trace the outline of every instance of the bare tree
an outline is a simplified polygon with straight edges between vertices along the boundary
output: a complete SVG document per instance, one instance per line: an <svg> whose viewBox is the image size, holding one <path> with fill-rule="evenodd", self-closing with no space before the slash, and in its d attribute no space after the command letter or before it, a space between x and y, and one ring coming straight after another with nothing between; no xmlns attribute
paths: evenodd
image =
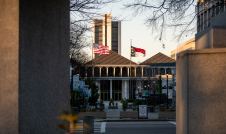
<svg viewBox="0 0 226 134"><path fill-rule="evenodd" d="M166 28L172 28L175 30L179 30L179 40L183 34L189 32L194 32L196 28L194 24L196 19L196 14L195 9L196 1L194 0L136 0L132 2L125 5L126 8L130 8L134 10L137 15L142 13L143 14L147 13L146 15L147 17L146 24L150 26L155 30L157 30L156 29L160 31L160 35L159 40L162 40L163 33Z"/></svg>
<svg viewBox="0 0 226 134"><path fill-rule="evenodd" d="M81 50L89 45L88 43L87 43L85 34L87 30L88 29L84 26L78 26L74 24L72 26L71 24L70 39L70 51L69 49L70 58L74 60L78 63L82 63L87 62L88 58L85 53Z"/></svg>
<svg viewBox="0 0 226 134"><path fill-rule="evenodd" d="M88 59L87 55L82 49L91 45L86 41L90 39L85 34L91 30L91 27L88 25L92 22L93 18L96 18L102 15L98 12L104 5L111 3L114 0L71 0L70 5L71 22L70 29L70 57L78 63L85 63Z"/></svg>
<svg viewBox="0 0 226 134"><path fill-rule="evenodd" d="M113 2L115 0L71 0L70 6L70 10L72 14L73 14L75 18L72 19L72 23L81 22L81 21L88 22L94 18L92 17L95 17L99 15L100 15L98 11L100 9L105 5Z"/></svg>

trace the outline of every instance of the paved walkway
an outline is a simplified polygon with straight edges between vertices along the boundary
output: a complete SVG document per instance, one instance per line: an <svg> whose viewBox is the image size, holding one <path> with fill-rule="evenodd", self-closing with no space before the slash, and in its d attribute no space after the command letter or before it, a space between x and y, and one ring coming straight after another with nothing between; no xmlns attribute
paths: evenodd
<svg viewBox="0 0 226 134"><path fill-rule="evenodd" d="M94 120L94 133L96 134L105 133L106 129L106 122L95 122ZM75 134L83 134L84 129L83 126L83 121L82 120L80 121L76 124L77 126L78 127L74 130Z"/></svg>
<svg viewBox="0 0 226 134"><path fill-rule="evenodd" d="M176 122L174 121L144 121L146 122L138 121L133 121L125 122L127 121L122 122L118 121L119 122L98 122L94 121L94 134L104 134L102 133L110 134L116 134L114 133L121 134L162 134L175 134L176 132ZM78 126L80 126L74 131L75 133L76 134L83 134L83 121L79 121L77 125Z"/></svg>
<svg viewBox="0 0 226 134"><path fill-rule="evenodd" d="M108 109L106 112L107 119L120 119L120 110L118 109Z"/></svg>

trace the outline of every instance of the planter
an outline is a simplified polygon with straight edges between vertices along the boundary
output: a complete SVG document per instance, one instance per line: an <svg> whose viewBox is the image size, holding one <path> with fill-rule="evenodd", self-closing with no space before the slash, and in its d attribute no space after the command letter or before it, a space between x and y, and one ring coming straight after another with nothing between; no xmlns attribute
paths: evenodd
<svg viewBox="0 0 226 134"><path fill-rule="evenodd" d="M148 115L148 119L159 119L159 113L157 112L149 112Z"/></svg>
<svg viewBox="0 0 226 134"><path fill-rule="evenodd" d="M100 111L96 111L98 112L80 112L78 115L79 119L82 119L86 116L92 116L96 119L106 119L106 112Z"/></svg>
<svg viewBox="0 0 226 134"><path fill-rule="evenodd" d="M160 112L159 113L159 119L176 119L176 112L174 111L163 111L165 112L162 111Z"/></svg>
<svg viewBox="0 0 226 134"><path fill-rule="evenodd" d="M137 119L138 117L138 112L136 111L121 111L120 114L120 118L124 118Z"/></svg>

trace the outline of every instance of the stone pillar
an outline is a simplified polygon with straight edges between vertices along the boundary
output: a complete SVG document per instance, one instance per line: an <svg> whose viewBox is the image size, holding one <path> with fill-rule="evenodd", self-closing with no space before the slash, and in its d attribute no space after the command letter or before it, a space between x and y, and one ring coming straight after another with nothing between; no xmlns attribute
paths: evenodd
<svg viewBox="0 0 226 134"><path fill-rule="evenodd" d="M122 67L120 67L120 77L122 77Z"/></svg>
<svg viewBox="0 0 226 134"><path fill-rule="evenodd" d="M115 77L115 67L113 67L113 77Z"/></svg>
<svg viewBox="0 0 226 134"><path fill-rule="evenodd" d="M136 67L134 67L134 77L136 77Z"/></svg>
<svg viewBox="0 0 226 134"><path fill-rule="evenodd" d="M144 71L142 70L145 68L141 67L141 77L145 76L143 74Z"/></svg>
<svg viewBox="0 0 226 134"><path fill-rule="evenodd" d="M177 80L176 89L176 103L177 108L176 117L177 126L176 128L177 134L211 134L215 133L218 134L222 134L226 133L226 127L225 129L226 119L226 104L225 106L226 98L226 91L225 93L226 85L225 81L226 77L225 69L226 67L226 48L222 48L220 49L207 49L191 51L188 51L178 54L177 58L176 71L176 82Z"/></svg>
<svg viewBox="0 0 226 134"><path fill-rule="evenodd" d="M127 74L129 78L130 76L130 68L128 66L127 70Z"/></svg>
<svg viewBox="0 0 226 134"><path fill-rule="evenodd" d="M108 78L108 67L106 67L106 75Z"/></svg>
<svg viewBox="0 0 226 134"><path fill-rule="evenodd" d="M19 13L19 7L18 0L1 0L0 5L0 41L1 41L0 46L0 76L1 74L0 81L0 133L3 134L18 134L19 126L19 101L18 103L19 95L19 24L19 16L18 11Z"/></svg>
<svg viewBox="0 0 226 134"><path fill-rule="evenodd" d="M110 80L110 100L112 97L112 80Z"/></svg>
<svg viewBox="0 0 226 134"><path fill-rule="evenodd" d="M100 66L99 69L99 77L101 77L101 71L102 71Z"/></svg>
<svg viewBox="0 0 226 134"><path fill-rule="evenodd" d="M122 80L122 98L125 99L123 98L128 99L129 99L129 93L128 88L129 90L129 85L128 80Z"/></svg>
<svg viewBox="0 0 226 134"><path fill-rule="evenodd" d="M32 0L0 0L0 42L0 96L0 133L3 134L53 134L60 134L65 132L57 127L61 122L58 117L64 110L69 111L69 95L70 91L69 82L69 60L68 56L69 44L69 17L69 1L65 0L50 0L46 1Z"/></svg>

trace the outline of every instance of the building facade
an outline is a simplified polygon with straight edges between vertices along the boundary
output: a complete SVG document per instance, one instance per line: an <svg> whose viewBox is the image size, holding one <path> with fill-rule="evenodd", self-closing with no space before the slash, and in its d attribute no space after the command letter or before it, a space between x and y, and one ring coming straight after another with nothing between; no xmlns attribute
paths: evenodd
<svg viewBox="0 0 226 134"><path fill-rule="evenodd" d="M208 28L212 25L212 20L217 16L220 14L222 14L226 9L226 0L199 0L197 4L197 31L198 33L203 31Z"/></svg>
<svg viewBox="0 0 226 134"><path fill-rule="evenodd" d="M171 51L171 58L175 59L176 61L176 57L178 53L188 50L194 50L195 48L195 38L193 38L181 44L175 49Z"/></svg>
<svg viewBox="0 0 226 134"><path fill-rule="evenodd" d="M105 45L109 47L109 49L119 54L121 54L121 22L119 21L112 21L112 17L111 14L105 14L103 19L95 19L94 22L94 43L99 44Z"/></svg>
<svg viewBox="0 0 226 134"><path fill-rule="evenodd" d="M226 114L225 100L226 92L225 93L226 86L225 82L226 76L225 70L226 64L226 38L226 21L225 0L200 0L197 5L197 17L198 22L196 38L196 50L192 50L181 53L177 55L177 100L176 117L177 127L176 134L211 134L213 133L222 134L226 133L226 128L224 127ZM212 73L211 70L215 70Z"/></svg>
<svg viewBox="0 0 226 134"><path fill-rule="evenodd" d="M160 53L157 54L144 62L140 64L137 64L112 51L111 51L109 55L102 55L97 57L91 61L87 63L81 72L80 77L93 79L98 87L101 100L108 101L112 99L116 101L120 101L122 99L137 99L157 93L156 88L157 81L159 80L160 76L162 76L162 93L166 93L166 80L168 80L168 89L171 90L175 89L173 83L174 85L175 69L175 61L169 57ZM166 75L169 77L166 79Z"/></svg>
<svg viewBox="0 0 226 134"><path fill-rule="evenodd" d="M200 0L199 2L198 0L196 12L197 12L197 26L196 43L196 49L211 48L221 48L226 47L226 39L224 36L226 33L226 0Z"/></svg>
<svg viewBox="0 0 226 134"><path fill-rule="evenodd" d="M123 99L141 99L150 95L155 94L162 93L166 94L170 90L172 90L171 95L168 94L169 98L174 93L172 93L175 88L175 60L161 53L156 54L147 60L140 64L138 64L122 56L121 55L121 21L112 21L112 18L110 14L105 14L104 18L100 20L94 20L94 43L99 44L107 45L110 50L110 54L104 55L95 55L95 58L85 64L85 66L81 69L80 73L80 77L84 79L93 79L98 87L101 101L108 101L112 99L115 101L119 101ZM162 80L161 91L157 91L156 88L159 80Z"/></svg>

